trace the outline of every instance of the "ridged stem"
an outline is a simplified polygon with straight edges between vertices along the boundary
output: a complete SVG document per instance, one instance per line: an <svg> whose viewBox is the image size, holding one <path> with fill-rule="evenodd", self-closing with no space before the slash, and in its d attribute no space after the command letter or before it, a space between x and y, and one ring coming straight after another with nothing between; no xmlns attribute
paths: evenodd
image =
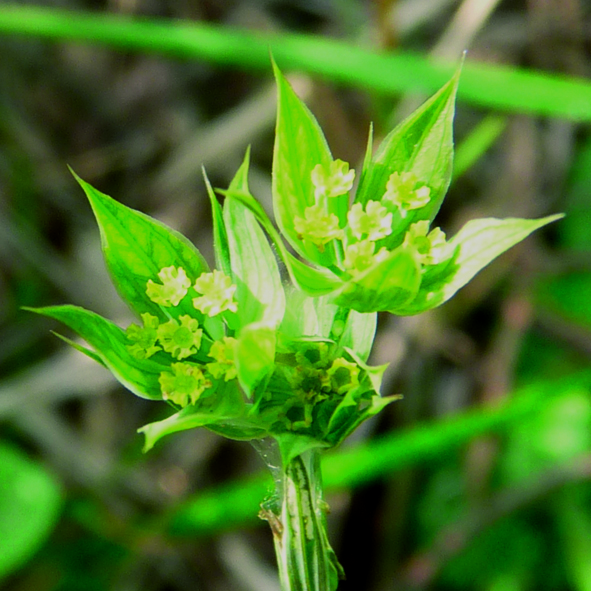
<svg viewBox="0 0 591 591"><path fill-rule="evenodd" d="M282 591L333 591L337 589L339 577L342 577L342 570L328 541L325 516L327 506L323 498L319 456L318 451L308 451L291 460L288 464L282 467L281 477L277 482L277 512L273 511L263 510L263 516L269 521L273 533Z"/></svg>

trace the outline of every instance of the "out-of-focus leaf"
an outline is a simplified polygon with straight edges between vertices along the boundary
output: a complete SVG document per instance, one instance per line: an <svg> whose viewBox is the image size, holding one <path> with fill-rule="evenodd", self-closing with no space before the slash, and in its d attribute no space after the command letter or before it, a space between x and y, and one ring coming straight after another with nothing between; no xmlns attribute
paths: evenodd
<svg viewBox="0 0 591 591"><path fill-rule="evenodd" d="M157 282L159 270L169 266L182 267L192 281L208 270L207 264L201 255L191 242L181 234L149 216L125 206L97 190L75 175L76 179L86 193L94 212L100 229L102 245L106 263L113 281L121 296L137 314L148 312L162 319L167 318L161 307L149 299L146 293L146 286L149 279ZM189 298L185 298L178 306L167 309L171 314L178 316L185 314L195 316L196 312Z"/></svg>
<svg viewBox="0 0 591 591"><path fill-rule="evenodd" d="M589 591L591 587L591 519L588 508L588 493L585 487L579 487L570 486L562 490L553 504L553 515L557 522L561 543L561 552L564 556L567 580L575 591Z"/></svg>
<svg viewBox="0 0 591 591"><path fill-rule="evenodd" d="M62 498L60 488L55 479L40 465L32 461L16 448L0 442L0 581L31 558L48 537L58 521Z"/></svg>
<svg viewBox="0 0 591 591"><path fill-rule="evenodd" d="M223 214L230 256L232 279L237 284L236 299L239 310L238 318L241 326L260 321L276 326L281 322L285 309L285 297L275 255L253 213L240 200L228 198L224 203ZM247 151L244 161L232 181L229 190L249 194L248 178L249 155Z"/></svg>
<svg viewBox="0 0 591 591"><path fill-rule="evenodd" d="M127 349L129 342L123 330L114 324L95 313L76 306L66 305L33 309L26 308L33 312L53 318L68 326L82 337L93 348L104 364L121 384L133 393L143 398L158 400L163 399L158 379L161 372L168 370L169 366L165 364L161 364L154 360L157 355L149 359L140 360L134 357Z"/></svg>
<svg viewBox="0 0 591 591"><path fill-rule="evenodd" d="M503 132L507 125L507 117L497 114L489 114L477 125L471 131L456 148L454 156L453 171L453 177L456 179L463 175L466 171L474 165L495 142Z"/></svg>
<svg viewBox="0 0 591 591"><path fill-rule="evenodd" d="M582 326L588 329L591 328L591 273L584 271L572 271L552 277L542 278L537 285L536 301L544 308L568 321Z"/></svg>

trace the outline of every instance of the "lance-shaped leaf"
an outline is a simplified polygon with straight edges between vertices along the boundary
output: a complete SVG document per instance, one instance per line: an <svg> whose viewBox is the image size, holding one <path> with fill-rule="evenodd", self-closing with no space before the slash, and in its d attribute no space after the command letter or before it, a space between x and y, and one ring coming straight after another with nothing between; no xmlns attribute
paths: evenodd
<svg viewBox="0 0 591 591"><path fill-rule="evenodd" d="M239 200L229 198L224 202L223 213L230 257L233 282L237 285L236 297L239 313L238 318L240 326L262 321L275 327L281 322L285 309L285 297L275 256L264 233L252 212ZM248 151L242 164L231 183L229 190L249 194L248 179L249 154Z"/></svg>
<svg viewBox="0 0 591 591"><path fill-rule="evenodd" d="M260 324L253 324L242 328L234 349L234 359L240 384L247 394L251 398L256 389L264 384L273 371L276 345L276 332L267 326Z"/></svg>
<svg viewBox="0 0 591 591"><path fill-rule="evenodd" d="M147 280L158 282L158 274L163 268L173 266L183 268L191 279L195 279L202 273L208 271L207 263L191 242L179 233L147 215L127 207L95 189L91 185L74 175L86 194L89 200L99 225L104 256L114 284L122 297L137 314L148 312L162 319L166 317L161 307L148 298L146 291ZM191 298L187 297L177 306L166 309L175 317L184 314L197 315L191 302Z"/></svg>
<svg viewBox="0 0 591 591"><path fill-rule="evenodd" d="M352 309L362 313L390 310L395 307L403 306L414 299L418 291L421 279L420 267L414 254L405 248L401 247L388 254L387 258L374 264L366 270L358 274L345 284L334 300L337 305Z"/></svg>
<svg viewBox="0 0 591 591"><path fill-rule="evenodd" d="M432 220L438 212L450 182L452 173L453 143L452 129L454 112L454 106L460 71L430 99L386 136L379 147L372 161L365 165L355 201L364 204L370 200L379 200L385 195L388 178L395 172L412 172L421 183L427 185L430 191L428 204L418 209L409 211L404 224L406 228L412 223L422 219ZM394 246L398 237L396 232L384 241L388 247Z"/></svg>
<svg viewBox="0 0 591 591"><path fill-rule="evenodd" d="M295 93L274 63L278 95L276 131L273 160L272 192L275 217L279 228L296 251L306 258L324 266L329 266L335 263L334 249L328 243L323 253L312 243L303 242L294 227L296 217L305 219L304 209L315 204L314 187L312 181L312 170L319 164L326 168L333 159L322 131L313 115ZM331 198L328 204L328 213L335 213L344 226L348 198L345 194L339 198Z"/></svg>
<svg viewBox="0 0 591 591"><path fill-rule="evenodd" d="M119 327L95 313L76 306L66 305L33 309L27 307L30 311L56 319L69 327L81 336L93 349L102 362L113 374L120 383L134 394L143 398L158 400L163 399L158 379L161 372L169 369L168 365L160 363L153 358L140 360L131 355L127 348L129 342L124 331Z"/></svg>
<svg viewBox="0 0 591 591"><path fill-rule="evenodd" d="M416 298L409 303L390 307L389 311L398 315L412 315L437 307L451 298L459 289L465 285L482 269L501 254L524 239L535 230L561 218L562 213L536 220L513 218L504 219L486 218L469 221L449 242L451 248L457 250L451 271L443 276L439 283L430 283L428 288L420 288Z"/></svg>

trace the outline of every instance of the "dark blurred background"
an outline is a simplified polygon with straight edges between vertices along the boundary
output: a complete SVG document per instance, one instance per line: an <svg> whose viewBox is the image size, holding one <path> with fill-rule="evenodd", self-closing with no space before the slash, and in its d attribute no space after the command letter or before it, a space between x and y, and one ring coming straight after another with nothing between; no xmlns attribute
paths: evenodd
<svg viewBox="0 0 591 591"><path fill-rule="evenodd" d="M23 556L0 572L0 587L9 591L91 591L277 590L271 534L264 523L205 537L170 537L158 520L194 494L262 470L262 463L250 445L230 442L203 429L169 437L145 456L136 428L164 416L165 408L130 395L105 370L51 335L56 324L20 308L73 302L125 325L133 319L112 288L102 260L98 231L89 206L66 166L102 191L183 231L212 263L211 216L200 169L204 165L214 186L226 187L249 144L252 148L251 190L269 206L275 99L271 74L188 60L183 61L74 43L0 36L0 530L7 553ZM547 117L491 113L459 102L455 121L457 145L487 120L497 129L489 146L453 183L437 222L451 235L471 217L537 217L563 211L569 215L505 254L441 309L414 318L381 317L372 363L390 363L383 393L403 392L405 397L359 431L347 446L471 409L503 405L523 385L547 382L585 370L591 357L591 144L588 125ZM531 589L591 591L591 396L588 387L566 387L536 414L514 424L505 433L482 437L354 490L329 495L331 539L349 578L339 589L377 591L408 589L512 591ZM269 32L297 32L337 39L382 51L410 50L456 63L466 47L471 61L497 63L586 78L590 74L591 3L586 0L126 0L54 0L42 5L93 11L193 20ZM378 140L426 97L381 95L336 85L301 74L293 80L324 129L334 155L360 166L371 120ZM27 535L28 515L45 513L45 533Z"/></svg>

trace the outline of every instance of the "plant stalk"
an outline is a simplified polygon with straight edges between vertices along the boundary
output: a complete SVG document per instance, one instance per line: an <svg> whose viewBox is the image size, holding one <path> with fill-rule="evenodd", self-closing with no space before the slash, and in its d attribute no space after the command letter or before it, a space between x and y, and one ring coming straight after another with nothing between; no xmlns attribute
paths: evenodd
<svg viewBox="0 0 591 591"><path fill-rule="evenodd" d="M273 533L282 591L333 591L337 589L339 578L343 578L343 572L329 543L326 528L325 514L327 506L323 498L319 451L310 450L296 457L282 467L281 476L277 480L277 504L274 511L264 507L261 516L269 521Z"/></svg>

